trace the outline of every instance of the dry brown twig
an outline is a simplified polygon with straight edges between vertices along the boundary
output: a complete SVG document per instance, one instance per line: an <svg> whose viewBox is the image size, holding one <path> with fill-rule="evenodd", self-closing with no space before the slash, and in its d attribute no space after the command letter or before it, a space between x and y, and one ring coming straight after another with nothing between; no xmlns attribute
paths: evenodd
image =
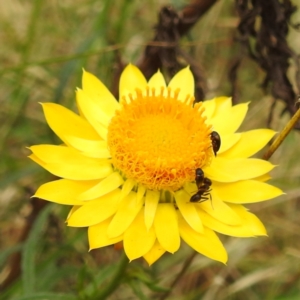
<svg viewBox="0 0 300 300"><path fill-rule="evenodd" d="M167 43L167 45L161 46L154 46L153 44L149 44L145 49L144 53L138 63L139 67L148 79L159 69L164 69L171 78L177 71L183 67L183 60L185 65L189 64L194 75L196 84L195 97L198 101L204 100L206 85L201 66L180 48L179 42L180 38L186 34L197 22L218 0L193 0L179 12L170 6L166 6L161 9L159 13L159 19L157 25L155 25L155 35L152 41L153 42Z"/></svg>
<svg viewBox="0 0 300 300"><path fill-rule="evenodd" d="M276 0L261 1L255 0L236 0L236 6L240 21L238 28L239 35L238 39L247 56L256 62L266 74L262 86L265 90L269 89L276 102L282 99L285 103L285 107L283 113L288 111L292 117L297 110L294 104L300 91L300 84L299 79L300 67L299 56L288 46L287 38L291 16L296 10L296 6L289 0L282 1ZM287 74L291 64L290 59L294 61L296 70L295 77L296 86L294 88ZM275 104L271 107L269 119L269 126L272 119L273 111ZM294 128L300 129L299 123Z"/></svg>

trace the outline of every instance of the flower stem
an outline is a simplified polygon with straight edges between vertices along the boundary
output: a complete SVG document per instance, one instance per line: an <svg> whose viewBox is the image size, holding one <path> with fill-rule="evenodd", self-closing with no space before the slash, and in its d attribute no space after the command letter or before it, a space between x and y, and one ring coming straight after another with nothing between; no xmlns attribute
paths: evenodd
<svg viewBox="0 0 300 300"><path fill-rule="evenodd" d="M177 283L184 275L193 261L198 252L194 251L193 252L185 261L180 271L174 279L169 288L165 293L163 293L159 299L159 300L163 300L167 298L172 291L172 289Z"/></svg>
<svg viewBox="0 0 300 300"><path fill-rule="evenodd" d="M284 128L273 142L272 144L266 153L264 154L263 159L267 160L271 159L270 158L280 145L289 133L292 130L296 123L300 118L300 105L298 109L296 112L286 125ZM299 105L299 101L297 104Z"/></svg>
<svg viewBox="0 0 300 300"><path fill-rule="evenodd" d="M120 283L122 279L126 269L129 262L128 258L127 257L123 251L122 254L118 267L117 265L116 268L115 273L111 279L111 280L101 291L97 296L97 299L105 299L116 290Z"/></svg>

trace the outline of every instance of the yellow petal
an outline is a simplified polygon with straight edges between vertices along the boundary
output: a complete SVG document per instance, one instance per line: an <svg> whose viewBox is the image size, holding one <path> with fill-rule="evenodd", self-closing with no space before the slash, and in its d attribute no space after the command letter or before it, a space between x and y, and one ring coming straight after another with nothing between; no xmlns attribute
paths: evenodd
<svg viewBox="0 0 300 300"><path fill-rule="evenodd" d="M216 219L220 220L223 223L230 225L240 225L242 222L241 218L230 207L219 198L215 192L214 186L213 185L211 194L212 198L212 201L206 201L199 203L200 204L195 203L195 206L197 210L203 210L209 214Z"/></svg>
<svg viewBox="0 0 300 300"><path fill-rule="evenodd" d="M44 164L45 166L45 163L43 161L33 154L29 155L28 158L30 158L32 160L36 163L43 167Z"/></svg>
<svg viewBox="0 0 300 300"><path fill-rule="evenodd" d="M109 238L117 237L118 236L123 234L127 229L135 218L138 213L141 209L143 204L141 200L141 202L137 204L136 201L136 193L131 191L129 195L128 195L123 199L121 204L111 222L108 228L108 229L107 233Z"/></svg>
<svg viewBox="0 0 300 300"><path fill-rule="evenodd" d="M75 211L81 207L81 205L79 206L80 205L77 205L73 206L69 212L67 217L65 223L67 223L67 221Z"/></svg>
<svg viewBox="0 0 300 300"><path fill-rule="evenodd" d="M218 132L218 133L222 135L227 134L231 134L233 133L239 128L245 117L248 109L248 103L243 103L234 106L221 113L217 114L213 117L211 121L213 125L214 130Z"/></svg>
<svg viewBox="0 0 300 300"><path fill-rule="evenodd" d="M137 198L137 203L143 198L146 191L146 188L144 186L140 185L138 185Z"/></svg>
<svg viewBox="0 0 300 300"><path fill-rule="evenodd" d="M122 187L122 191L121 198L123 198L127 196L132 190L134 187L136 183L133 179L127 179L123 185Z"/></svg>
<svg viewBox="0 0 300 300"><path fill-rule="evenodd" d="M80 110L89 123L90 123L104 141L107 139L107 127L110 121L110 119L89 97L83 90L79 89L77 89L76 94L76 100Z"/></svg>
<svg viewBox="0 0 300 300"><path fill-rule="evenodd" d="M222 157L222 155L221 154L231 148L239 141L241 137L241 133L235 133L233 134L222 135L221 138L221 146L217 154L217 155Z"/></svg>
<svg viewBox="0 0 300 300"><path fill-rule="evenodd" d="M96 181L75 181L64 179L53 181L42 185L36 192L34 196L40 198L53 202L66 205L81 205L86 202L77 199L78 195L89 189L98 182Z"/></svg>
<svg viewBox="0 0 300 300"><path fill-rule="evenodd" d="M253 214L247 211L247 209L241 205L233 204L229 204L230 207L239 214L242 219L247 223L248 228L251 228L252 232L254 236L259 236L263 235L266 236L267 234L266 230L262 222Z"/></svg>
<svg viewBox="0 0 300 300"><path fill-rule="evenodd" d="M82 153L82 155L95 158L110 158L111 156L107 146L107 142L102 140L91 140L75 137L77 136L64 136L66 143Z"/></svg>
<svg viewBox="0 0 300 300"><path fill-rule="evenodd" d="M110 193L103 196L98 199L92 200L88 202L74 212L68 220L68 226L77 227L84 227L94 225L99 223L103 221L111 216L117 211L118 205L120 201L120 196L121 192L118 188Z"/></svg>
<svg viewBox="0 0 300 300"><path fill-rule="evenodd" d="M162 247L167 251L171 253L175 252L179 249L180 245L180 238L178 228L178 218L174 206L170 203L160 203L157 208L154 221L154 227L157 238Z"/></svg>
<svg viewBox="0 0 300 300"><path fill-rule="evenodd" d="M108 227L112 219L113 218L109 218L98 224L89 227L88 230L88 238L89 242L90 250L97 248L103 247L114 244L119 242L123 239L123 235L117 236L119 237L109 238L107 234Z"/></svg>
<svg viewBox="0 0 300 300"><path fill-rule="evenodd" d="M180 234L183 240L191 247L198 252L210 258L221 262L226 263L228 258L227 253L221 242L216 234L210 229L204 227L203 233L200 233L193 230L179 213L179 228Z"/></svg>
<svg viewBox="0 0 300 300"><path fill-rule="evenodd" d="M201 210L198 210L199 215L206 227L207 227L217 232L227 235L237 237L251 237L255 236L252 231L252 229L248 227L248 223L243 220L243 222L239 225L233 226L223 223L216 219L211 216L205 212Z"/></svg>
<svg viewBox="0 0 300 300"><path fill-rule="evenodd" d="M90 73L83 70L82 84L84 92L88 94L91 99L96 105L96 106L100 108L102 112L106 114L106 116L110 119L115 115L115 111L121 106L119 104L111 93L106 87L97 77Z"/></svg>
<svg viewBox="0 0 300 300"><path fill-rule="evenodd" d="M89 200L93 199L98 198L116 189L124 183L123 179L119 172L114 172L100 182L89 189L86 190L82 193L78 194L77 199L80 200Z"/></svg>
<svg viewBox="0 0 300 300"><path fill-rule="evenodd" d="M160 195L158 191L154 191L148 190L147 191L145 199L145 224L147 229L149 230L151 227L153 223L157 208L159 201L159 199Z"/></svg>
<svg viewBox="0 0 300 300"><path fill-rule="evenodd" d="M183 188L189 195L190 196L191 196L197 192L197 188L195 183L193 182L186 182L183 187Z"/></svg>
<svg viewBox="0 0 300 300"><path fill-rule="evenodd" d="M144 255L150 251L155 243L156 237L155 233L153 228L147 230L144 219L144 213L142 209L135 219L131 224L124 234L124 250L127 256L131 260L136 259Z"/></svg>
<svg viewBox="0 0 300 300"><path fill-rule="evenodd" d="M122 73L120 79L119 87L120 99L123 99L123 96L128 96L129 92L130 93L135 96L135 89L137 88L141 90L144 90L147 86L147 82L144 76L140 70L135 66L131 64L128 64Z"/></svg>
<svg viewBox="0 0 300 300"><path fill-rule="evenodd" d="M107 127L111 120L112 116L108 116L101 108L100 106L91 99L90 95L85 92L84 90L79 89L78 88L76 92L77 96L78 103L80 106L80 108L84 114L88 121L91 117L92 118L97 121L102 125L105 127Z"/></svg>
<svg viewBox="0 0 300 300"><path fill-rule="evenodd" d="M203 111L203 116L206 116L208 120L209 123L211 123L210 120L212 117L214 113L216 105L216 103L214 99L210 100L207 100L203 102L202 101L202 105L205 109L204 113Z"/></svg>
<svg viewBox="0 0 300 300"><path fill-rule="evenodd" d="M230 183L222 184L224 183L214 183L214 190L217 195L221 199L226 202L235 203L253 203L271 199L281 195L284 193L280 189L276 187L263 182L258 181L254 180L244 180L246 181L241 181Z"/></svg>
<svg viewBox="0 0 300 300"><path fill-rule="evenodd" d="M269 181L272 177L271 178L270 174L266 173L268 174L266 174L253 178L253 180L255 180L263 182Z"/></svg>
<svg viewBox="0 0 300 300"><path fill-rule="evenodd" d="M65 136L75 136L80 138L89 139L95 139L95 140L99 139L99 136L92 126L84 119L73 112L62 106L54 103L41 103L44 113L45 117L49 126L61 140L67 143Z"/></svg>
<svg viewBox="0 0 300 300"><path fill-rule="evenodd" d="M161 246L157 240L156 240L151 250L143 256L145 260L146 260L149 265L150 266L162 256L165 252L165 251L162 246Z"/></svg>
<svg viewBox="0 0 300 300"><path fill-rule="evenodd" d="M111 165L107 160L91 158L83 156L78 152L68 147L63 146L47 145L37 145L29 148L33 153L38 160L35 160L34 157L29 157L31 158L51 173L59 177L74 180L91 180L104 178L113 172Z"/></svg>
<svg viewBox="0 0 300 300"><path fill-rule="evenodd" d="M174 91L177 89L180 89L180 94L179 92L178 98L179 100L184 101L188 95L192 97L193 96L194 96L195 89L194 78L192 72L191 72L189 67L186 67L178 72L171 80L168 86L169 87Z"/></svg>
<svg viewBox="0 0 300 300"><path fill-rule="evenodd" d="M166 83L164 77L160 71L157 71L150 79L148 83L148 87L149 86L151 90L151 88L155 88L156 92L156 94L159 94L161 89L161 87L166 87Z"/></svg>
<svg viewBox="0 0 300 300"><path fill-rule="evenodd" d="M272 130L268 129L256 129L258 130L253 130L241 133L241 137L239 141L232 147L224 153L223 152L222 157L231 158L246 158L251 156L256 153L264 147L271 139L275 134L276 132Z"/></svg>
<svg viewBox="0 0 300 300"><path fill-rule="evenodd" d="M190 197L188 193L181 189L181 190L175 192L175 195L176 203L180 211L180 212L186 221L191 227L194 230L198 232L203 232L203 225L198 213L196 209L194 204L190 202Z"/></svg>
<svg viewBox="0 0 300 300"><path fill-rule="evenodd" d="M260 176L270 171L275 167L271 163L260 159L249 158L249 159L240 158L234 159L225 159L220 157L216 157L212 162L210 166L203 168L205 175L212 180L223 182L234 182L234 181L250 179Z"/></svg>
<svg viewBox="0 0 300 300"><path fill-rule="evenodd" d="M223 96L221 97L217 97L212 100L215 102L215 107L214 112L212 116L212 118L213 118L221 114L221 115L226 113L226 114L230 112L232 107L232 99L231 97L227 97ZM211 121L213 120L211 120L209 121L213 124Z"/></svg>

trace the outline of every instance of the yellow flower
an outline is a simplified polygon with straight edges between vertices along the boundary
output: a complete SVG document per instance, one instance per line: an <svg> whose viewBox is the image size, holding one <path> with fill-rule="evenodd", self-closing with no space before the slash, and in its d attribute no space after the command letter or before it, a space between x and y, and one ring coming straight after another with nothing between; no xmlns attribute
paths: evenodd
<svg viewBox="0 0 300 300"><path fill-rule="evenodd" d="M88 227L89 244L92 249L123 242L125 253L131 261L143 256L149 264L154 263L165 252L175 253L183 240L195 250L212 259L226 263L227 253L215 232L238 237L252 237L266 234L265 228L258 218L241 204L267 200L282 194L281 190L265 182L274 166L266 161L250 157L262 148L274 136L274 130L262 129L236 133L248 110L247 103L232 106L231 98L221 97L201 103L194 104L194 79L188 67L177 73L167 86L162 74L158 71L148 82L138 68L130 64L123 71L120 81L120 103L116 100L103 83L90 73L84 71L82 81L83 89L77 89L76 96L79 115L55 103L42 103L47 122L56 135L63 141L64 145L32 145L30 158L47 170L61 179L42 185L34 196L53 202L73 206L67 218L68 225L75 227ZM214 130L220 137L222 146L211 136Z"/></svg>

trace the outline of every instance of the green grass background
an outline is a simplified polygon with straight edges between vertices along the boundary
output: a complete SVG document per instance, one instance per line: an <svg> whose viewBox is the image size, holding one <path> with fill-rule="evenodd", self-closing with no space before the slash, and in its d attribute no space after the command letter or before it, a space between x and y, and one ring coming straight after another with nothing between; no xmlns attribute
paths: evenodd
<svg viewBox="0 0 300 300"><path fill-rule="evenodd" d="M116 1L102 0L54 1L30 0L24 1L0 1L0 76L0 269L0 285L9 271L6 263L9 255L17 251L22 251L21 276L0 294L0 300L9 299L17 300L52 299L64 300L83 299L99 299L99 293L111 279L120 260L121 253L109 247L88 252L87 234L86 229L68 228L64 222L68 212L68 208L58 205L49 205L39 215L26 242L19 244L18 240L30 210L30 195L42 184L54 178L27 158L30 152L26 149L29 145L59 142L47 126L39 102L57 102L73 110L75 88L81 85L80 80L83 68L97 75L108 87L112 87L112 80L118 56L126 63L139 61L146 44L154 36L153 27L157 20L157 14L162 5L170 4L179 9L188 2L182 0L162 1L120 0ZM285 195L273 200L248 206L265 224L269 237L244 239L221 236L229 253L229 259L227 267L198 254L187 272L176 285L168 299L242 299L293 300L300 299L300 230L299 215L300 175L299 159L300 137L298 131L290 134L270 161L279 166L272 172L272 183L286 191ZM238 20L232 1L218 1L181 42L182 48L194 58L204 71L208 86L207 98L232 94L227 74L232 61L242 51L235 39ZM192 250L184 245L175 255L166 254L150 268L140 259L130 264L119 285L109 299L158 299L160 294L168 288ZM260 85L264 77L263 71L251 60L244 58L238 73L238 91L241 102L251 101L250 110L242 129L251 129L267 126L268 110L272 103L271 95L262 91ZM287 114L280 115L283 103L277 103L271 127L279 132L290 118ZM300 46L300 33L291 29L289 35L290 46L297 52ZM295 68L291 63L289 78L294 78ZM292 18L299 21L300 13L296 12Z"/></svg>

